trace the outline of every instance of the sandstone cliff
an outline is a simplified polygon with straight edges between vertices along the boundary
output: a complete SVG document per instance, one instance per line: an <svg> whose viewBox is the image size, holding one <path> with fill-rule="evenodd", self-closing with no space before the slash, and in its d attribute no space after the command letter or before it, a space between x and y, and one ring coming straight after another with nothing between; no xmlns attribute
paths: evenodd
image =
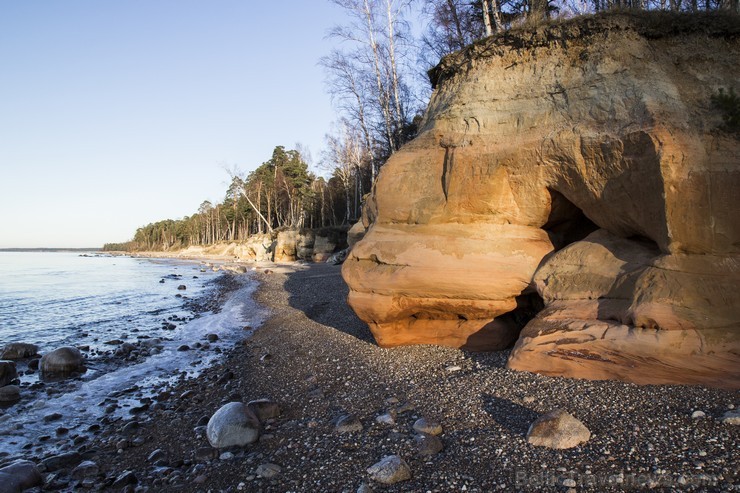
<svg viewBox="0 0 740 493"><path fill-rule="evenodd" d="M383 346L428 343L476 349L503 349L517 341L509 361L510 368L584 378L617 378L640 383L699 383L740 388L740 152L738 136L717 130L723 117L711 104L712 95L737 83L740 70L740 29L735 19L675 17L670 25L658 23L655 16L621 14L573 21L485 40L445 59L432 73L435 89L419 136L393 156L381 171L369 205L366 236L355 245L342 270L350 289L349 302Z"/></svg>

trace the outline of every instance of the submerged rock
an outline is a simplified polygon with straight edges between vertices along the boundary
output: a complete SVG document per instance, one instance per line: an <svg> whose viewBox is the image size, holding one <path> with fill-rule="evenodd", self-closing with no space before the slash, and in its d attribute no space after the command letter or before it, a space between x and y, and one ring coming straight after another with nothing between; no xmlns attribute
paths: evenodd
<svg viewBox="0 0 740 493"><path fill-rule="evenodd" d="M76 372L82 372L85 370L84 363L84 359L80 351L76 347L66 346L54 350L42 356L40 363L41 372L44 377L64 377Z"/></svg>
<svg viewBox="0 0 740 493"><path fill-rule="evenodd" d="M559 408L537 418L531 425L527 433L527 441L533 445L556 449L566 449L574 447L589 440L591 435L590 431L586 427L583 423L565 411Z"/></svg>
<svg viewBox="0 0 740 493"><path fill-rule="evenodd" d="M224 448L234 446L243 446L257 441L260 433L260 424L259 420L246 404L239 402L231 402L221 407L209 420L206 431L207 438L212 447L217 448Z"/></svg>

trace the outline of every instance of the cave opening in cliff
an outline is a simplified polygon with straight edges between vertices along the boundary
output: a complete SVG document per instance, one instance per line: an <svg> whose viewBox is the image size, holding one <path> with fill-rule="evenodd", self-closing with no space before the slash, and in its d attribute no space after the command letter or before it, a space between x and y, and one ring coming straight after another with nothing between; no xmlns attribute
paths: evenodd
<svg viewBox="0 0 740 493"><path fill-rule="evenodd" d="M542 227L547 233L556 251L561 249L570 244L581 240L599 228L596 224L587 217L582 210L565 197L564 195L554 190L549 189L551 200L551 210L547 221Z"/></svg>

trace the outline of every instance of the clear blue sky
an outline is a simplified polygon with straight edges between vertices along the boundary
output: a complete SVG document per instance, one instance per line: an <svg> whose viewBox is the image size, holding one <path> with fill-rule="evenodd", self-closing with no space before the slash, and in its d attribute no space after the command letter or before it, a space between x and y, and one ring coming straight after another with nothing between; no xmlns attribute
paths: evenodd
<svg viewBox="0 0 740 493"><path fill-rule="evenodd" d="M297 141L307 146L316 160L334 115L324 87L324 74L317 60L330 51L333 41L325 39L326 30L343 19L341 10L326 0L285 0L277 3L252 0L33 0L0 0L0 247L83 247L128 240L138 226L165 218L177 218L194 213L203 200L221 201L228 177L223 166L249 171L268 159L276 144L292 148Z"/></svg>

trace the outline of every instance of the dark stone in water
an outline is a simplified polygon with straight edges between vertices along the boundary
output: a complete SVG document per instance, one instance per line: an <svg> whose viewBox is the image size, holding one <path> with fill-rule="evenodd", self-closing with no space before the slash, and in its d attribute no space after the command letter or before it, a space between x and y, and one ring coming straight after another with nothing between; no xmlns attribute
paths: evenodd
<svg viewBox="0 0 740 493"><path fill-rule="evenodd" d="M62 418L63 416L62 414L58 413L54 413L47 415L42 419L46 422L49 422L57 420Z"/></svg>
<svg viewBox="0 0 740 493"><path fill-rule="evenodd" d="M166 280L162 279L158 282L161 283L165 283L165 281Z"/></svg>
<svg viewBox="0 0 740 493"><path fill-rule="evenodd" d="M177 289L180 290L185 290L187 289L186 285L179 285Z"/></svg>
<svg viewBox="0 0 740 493"><path fill-rule="evenodd" d="M177 350L180 351L189 351L190 349L191 348L187 345L180 345Z"/></svg>

